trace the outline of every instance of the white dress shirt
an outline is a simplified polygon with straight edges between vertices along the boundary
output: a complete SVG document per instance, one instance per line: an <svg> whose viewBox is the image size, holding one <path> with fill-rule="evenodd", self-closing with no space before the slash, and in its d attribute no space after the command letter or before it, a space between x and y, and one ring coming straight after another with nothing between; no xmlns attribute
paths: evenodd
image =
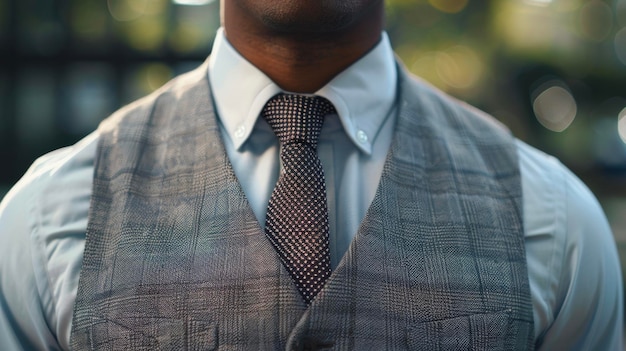
<svg viewBox="0 0 626 351"><path fill-rule="evenodd" d="M517 140L522 183L526 251L537 345L541 350L620 350L622 341L622 289L619 262L612 234L602 210L589 190L557 160ZM0 205L0 350L68 350L74 301L77 289L87 224L95 154L99 136L97 130L76 144L41 157L7 195ZM335 268L353 238L374 196L393 134L397 75L395 58L385 33L375 48L316 93L330 100L338 112L326 118L318 147L327 182L331 243L331 261ZM266 101L282 90L266 76L237 53L219 29L209 63L209 75L227 153L253 211L260 223L264 223L267 204L279 172L278 142L266 122L258 117Z"/></svg>

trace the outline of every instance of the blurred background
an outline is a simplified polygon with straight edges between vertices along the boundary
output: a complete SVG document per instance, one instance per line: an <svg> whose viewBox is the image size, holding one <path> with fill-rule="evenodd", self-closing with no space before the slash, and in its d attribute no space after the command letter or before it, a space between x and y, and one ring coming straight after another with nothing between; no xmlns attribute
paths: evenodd
<svg viewBox="0 0 626 351"><path fill-rule="evenodd" d="M388 32L398 55L410 70L442 89L490 113L509 126L517 137L557 157L585 181L598 197L610 220L622 258L623 272L626 267L626 0L388 0ZM13 185L38 155L75 142L96 128L99 122L117 108L155 89L174 76L198 66L210 52L215 31L219 25L219 0L0 0L0 198Z"/></svg>

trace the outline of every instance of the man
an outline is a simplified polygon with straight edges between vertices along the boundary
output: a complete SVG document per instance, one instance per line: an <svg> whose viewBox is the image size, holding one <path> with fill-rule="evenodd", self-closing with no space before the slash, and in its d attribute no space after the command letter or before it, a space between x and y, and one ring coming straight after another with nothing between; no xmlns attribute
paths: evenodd
<svg viewBox="0 0 626 351"><path fill-rule="evenodd" d="M413 79L396 63L383 27L383 0L273 0L223 0L222 25L209 60L197 70L172 81L157 92L117 112L82 142L40 158L7 196L0 207L0 343L3 349L319 349L525 349L618 350L622 341L622 289L616 249L606 219L592 194L559 162L514 139L493 120ZM322 133L311 137L307 129L317 129Z"/></svg>

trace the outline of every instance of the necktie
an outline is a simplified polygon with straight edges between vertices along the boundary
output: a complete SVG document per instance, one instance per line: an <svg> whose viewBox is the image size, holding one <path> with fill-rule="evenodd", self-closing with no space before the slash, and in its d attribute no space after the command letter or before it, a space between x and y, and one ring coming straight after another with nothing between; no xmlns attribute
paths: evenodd
<svg viewBox="0 0 626 351"><path fill-rule="evenodd" d="M326 280L330 275L329 231L325 182L323 170L316 151L324 116L335 111L331 103L324 98L288 94L279 94L269 100L262 111L262 115L271 127L279 140L282 169L270 199L267 212L265 232L277 251L284 265L290 274L302 296L307 306L323 287Z"/></svg>

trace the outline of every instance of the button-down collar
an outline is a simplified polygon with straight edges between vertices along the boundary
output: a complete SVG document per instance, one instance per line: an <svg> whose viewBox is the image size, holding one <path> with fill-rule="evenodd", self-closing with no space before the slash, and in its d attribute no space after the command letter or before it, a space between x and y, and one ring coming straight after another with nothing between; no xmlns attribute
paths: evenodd
<svg viewBox="0 0 626 351"><path fill-rule="evenodd" d="M379 43L368 53L333 79L314 94L327 98L332 102L336 109L346 134L359 149L368 154L372 152L372 145L383 123L393 107L396 91L397 74L393 52L387 35L383 32ZM226 39L223 29L218 29L209 63L209 78L219 117L235 148L239 149L250 136L261 110L270 98L280 92L285 92L268 77L239 54Z"/></svg>

